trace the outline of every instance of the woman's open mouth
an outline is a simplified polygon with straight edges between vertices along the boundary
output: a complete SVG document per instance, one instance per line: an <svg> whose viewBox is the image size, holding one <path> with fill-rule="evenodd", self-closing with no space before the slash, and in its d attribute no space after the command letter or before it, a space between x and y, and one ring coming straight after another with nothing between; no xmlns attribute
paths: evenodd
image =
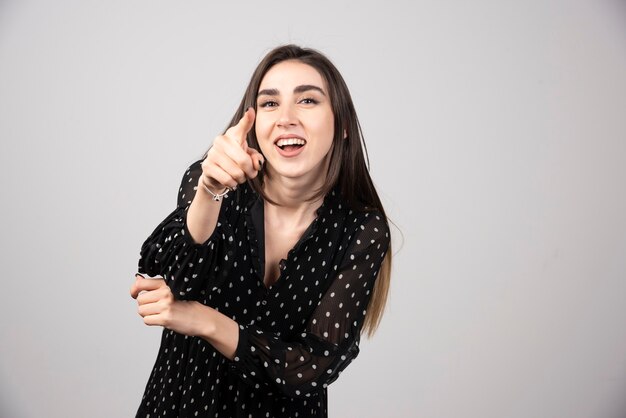
<svg viewBox="0 0 626 418"><path fill-rule="evenodd" d="M275 144L280 154L285 157L292 157L298 155L302 150L306 144L306 140L296 137L291 137L287 138L281 138L276 141Z"/></svg>

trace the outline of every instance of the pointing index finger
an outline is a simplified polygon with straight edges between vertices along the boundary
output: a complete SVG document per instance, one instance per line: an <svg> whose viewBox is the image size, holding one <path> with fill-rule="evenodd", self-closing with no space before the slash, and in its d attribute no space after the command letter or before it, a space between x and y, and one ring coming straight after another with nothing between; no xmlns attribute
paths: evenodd
<svg viewBox="0 0 626 418"><path fill-rule="evenodd" d="M231 128L238 137L239 142L240 140L240 145L244 145L246 135L251 129L254 124L255 116L255 112L253 108L249 107L244 114L240 120L236 125Z"/></svg>

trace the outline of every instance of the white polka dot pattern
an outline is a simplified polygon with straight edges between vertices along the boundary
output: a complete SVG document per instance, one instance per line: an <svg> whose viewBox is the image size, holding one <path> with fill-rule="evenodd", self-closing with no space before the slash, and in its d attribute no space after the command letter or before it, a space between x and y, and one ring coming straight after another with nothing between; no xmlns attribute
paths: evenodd
<svg viewBox="0 0 626 418"><path fill-rule="evenodd" d="M245 184L225 197L214 233L204 244L194 244L185 225L186 210L194 195L201 164L196 161L185 174L179 193L178 207L159 225L142 246L138 270L153 275L162 274L177 299L198 300L232 318L240 324L239 342L234 360L230 362L204 340L164 330L160 349L137 414L140 417L327 417L327 388L358 354L360 332L377 272L389 245L389 232L386 220L377 212L352 211L334 191L326 197L314 221L281 264L279 280L267 289L263 284L264 254L262 223L262 205L258 196Z"/></svg>

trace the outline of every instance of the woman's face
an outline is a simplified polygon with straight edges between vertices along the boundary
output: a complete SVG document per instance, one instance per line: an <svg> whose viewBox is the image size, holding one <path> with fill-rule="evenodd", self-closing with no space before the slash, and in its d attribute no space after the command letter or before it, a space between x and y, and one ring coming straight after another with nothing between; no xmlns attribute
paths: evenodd
<svg viewBox="0 0 626 418"><path fill-rule="evenodd" d="M310 66L299 61L289 60L275 65L265 75L260 84L257 99L257 110L255 130L258 142L272 175L278 175L290 178L308 177L316 182L323 182L327 172L328 158L334 135L334 118L326 84L317 70Z"/></svg>

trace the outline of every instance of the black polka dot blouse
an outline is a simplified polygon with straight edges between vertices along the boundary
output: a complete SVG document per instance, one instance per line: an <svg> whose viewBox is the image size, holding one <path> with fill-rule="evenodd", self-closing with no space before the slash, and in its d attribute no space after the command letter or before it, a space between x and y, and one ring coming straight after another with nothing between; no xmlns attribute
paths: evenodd
<svg viewBox="0 0 626 418"><path fill-rule="evenodd" d="M142 246L138 271L152 275L163 275L176 299L198 301L230 317L239 324L239 338L234 360L227 359L201 338L187 336L165 329L156 361L136 417L327 417L327 387L358 354L359 336L375 279L389 243L389 231L387 221L378 211L364 212L350 210L336 192L329 193L318 210L316 218L280 265L280 278L269 288L263 284L264 264L264 236L263 201L246 183L224 197L216 227L211 237L202 244L193 243L186 225L186 211L193 197L201 170L200 162L195 162L185 174L179 193L177 209L160 224Z"/></svg>

